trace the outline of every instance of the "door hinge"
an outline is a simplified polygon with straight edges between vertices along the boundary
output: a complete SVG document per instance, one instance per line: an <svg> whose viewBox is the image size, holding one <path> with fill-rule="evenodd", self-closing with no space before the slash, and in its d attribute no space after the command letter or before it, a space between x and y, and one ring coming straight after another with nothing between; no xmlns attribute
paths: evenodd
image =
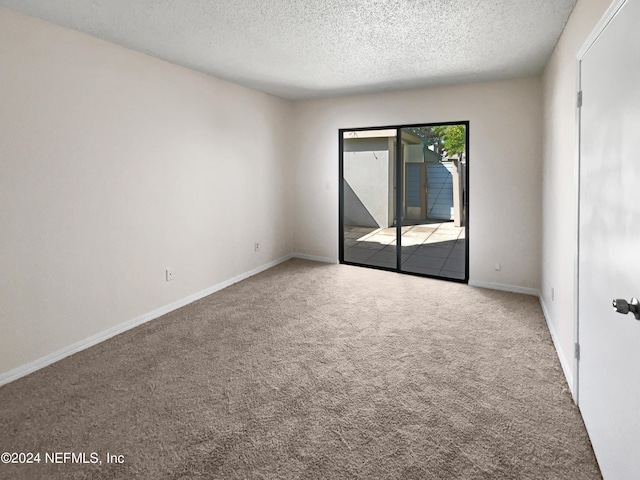
<svg viewBox="0 0 640 480"><path fill-rule="evenodd" d="M577 107L580 108L582 107L583 99L583 93L582 91L578 91L577 94Z"/></svg>
<svg viewBox="0 0 640 480"><path fill-rule="evenodd" d="M574 346L574 355L575 359L580 360L580 347L579 343L575 343Z"/></svg>

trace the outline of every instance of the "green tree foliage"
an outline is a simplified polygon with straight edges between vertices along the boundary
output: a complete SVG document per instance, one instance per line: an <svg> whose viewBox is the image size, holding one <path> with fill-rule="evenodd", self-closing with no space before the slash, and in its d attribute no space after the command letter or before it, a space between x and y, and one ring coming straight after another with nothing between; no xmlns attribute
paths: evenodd
<svg viewBox="0 0 640 480"><path fill-rule="evenodd" d="M466 129L465 125L440 125L442 126L424 127L416 127L409 129L415 134L422 138L427 145L434 145L434 150L438 153L445 154L449 157L457 155L461 156L465 152L466 144Z"/></svg>
<svg viewBox="0 0 640 480"><path fill-rule="evenodd" d="M446 126L439 126L431 127L434 134L442 140L442 148L448 157L451 157L455 155L462 155L466 147L466 130L465 125L448 125Z"/></svg>

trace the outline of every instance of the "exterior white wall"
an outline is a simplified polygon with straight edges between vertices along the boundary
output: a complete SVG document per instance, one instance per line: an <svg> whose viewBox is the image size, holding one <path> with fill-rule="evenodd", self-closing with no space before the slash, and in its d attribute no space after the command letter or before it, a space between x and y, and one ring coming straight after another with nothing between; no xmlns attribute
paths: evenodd
<svg viewBox="0 0 640 480"><path fill-rule="evenodd" d="M470 279L477 282L511 286L537 290L540 284L541 196L541 142L542 116L541 79L533 78L388 93L296 102L295 107L296 127L295 136L301 140L296 151L297 167L294 195L297 199L295 217L295 251L308 254L338 259L338 129L377 126L469 120L470 225ZM501 263L501 271L494 271L494 263Z"/></svg>
<svg viewBox="0 0 640 480"><path fill-rule="evenodd" d="M570 384L573 383L574 368L573 359L574 327L575 312L574 306L576 243L576 185L575 181L576 149L576 105L577 53L610 4L611 0L579 0L545 69L543 77L544 125L543 136L543 176L542 199L543 218L541 298L554 335L557 347Z"/></svg>
<svg viewBox="0 0 640 480"><path fill-rule="evenodd" d="M421 163L424 161L423 154L423 148L422 143L418 145L408 145L407 148L408 154L405 160L406 163Z"/></svg>
<svg viewBox="0 0 640 480"><path fill-rule="evenodd" d="M385 228L389 226L389 207L388 203L389 193L389 154L387 150L377 151L345 151L343 167L344 177L366 210L373 218L378 226ZM349 218L348 212L356 205L347 205L345 209L345 223L354 226L373 226L368 223L359 223L356 218Z"/></svg>
<svg viewBox="0 0 640 480"><path fill-rule="evenodd" d="M8 371L190 295L292 253L290 146L293 109L290 102L234 85L96 39L0 8L0 263L0 374ZM175 268L175 280L165 282L165 267ZM254 241L260 241L260 252L254 252Z"/></svg>

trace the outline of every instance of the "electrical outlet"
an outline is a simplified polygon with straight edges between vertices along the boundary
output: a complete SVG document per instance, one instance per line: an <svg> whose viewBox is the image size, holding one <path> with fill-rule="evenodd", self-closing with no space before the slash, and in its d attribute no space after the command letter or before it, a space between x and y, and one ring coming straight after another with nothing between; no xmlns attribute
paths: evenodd
<svg viewBox="0 0 640 480"><path fill-rule="evenodd" d="M494 270L496 271L500 271L501 269L501 265L500 263L496 263L494 266Z"/></svg>
<svg viewBox="0 0 640 480"><path fill-rule="evenodd" d="M165 272L166 272L166 280L167 282L172 281L174 276L174 272L173 268L167 268Z"/></svg>
<svg viewBox="0 0 640 480"><path fill-rule="evenodd" d="M258 252L260 250L260 246L259 242L255 242L254 245L254 251Z"/></svg>

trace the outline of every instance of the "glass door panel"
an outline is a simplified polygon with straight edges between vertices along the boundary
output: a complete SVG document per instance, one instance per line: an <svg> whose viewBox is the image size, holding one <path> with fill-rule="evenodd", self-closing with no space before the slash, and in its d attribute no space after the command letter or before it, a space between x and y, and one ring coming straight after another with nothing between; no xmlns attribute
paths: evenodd
<svg viewBox="0 0 640 480"><path fill-rule="evenodd" d="M343 189L342 202L342 262L392 269L397 269L395 214L395 146L396 129L343 131L342 135L342 160L341 164Z"/></svg>
<svg viewBox="0 0 640 480"><path fill-rule="evenodd" d="M401 271L464 280L466 276L466 243L465 226L466 124L454 125L434 125L403 128L401 132L402 146L402 186L403 190L401 247L402 257Z"/></svg>

